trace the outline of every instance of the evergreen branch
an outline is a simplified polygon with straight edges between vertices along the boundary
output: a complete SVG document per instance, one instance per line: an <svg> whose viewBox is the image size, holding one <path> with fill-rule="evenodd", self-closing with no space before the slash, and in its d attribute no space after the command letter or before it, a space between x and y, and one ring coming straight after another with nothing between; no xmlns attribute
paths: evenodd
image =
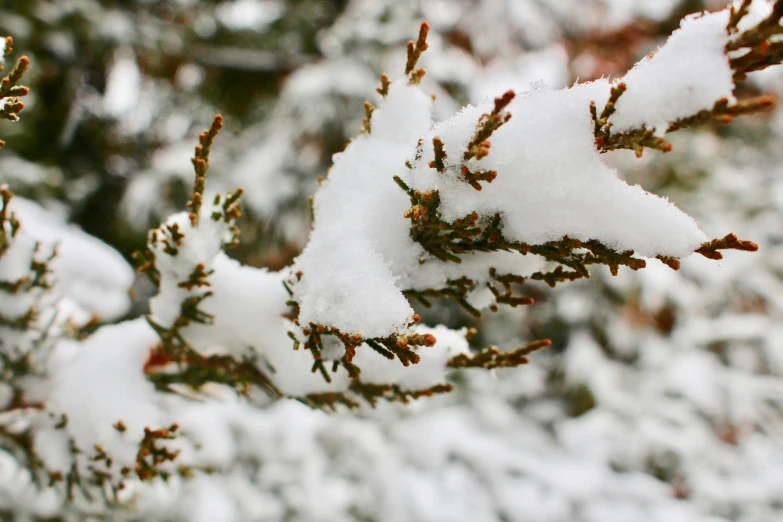
<svg viewBox="0 0 783 522"><path fill-rule="evenodd" d="M718 251L730 249L751 252L758 251L758 245L752 241L739 240L737 236L732 233L720 239L715 239L705 243L695 251L708 259L719 260L724 256Z"/></svg>
<svg viewBox="0 0 783 522"><path fill-rule="evenodd" d="M421 80L425 73L425 69L415 69L421 54L429 48L426 41L430 26L426 21L421 24L417 42L409 41L407 45L407 58L405 70L405 74L409 79L409 83L413 85L418 84Z"/></svg>
<svg viewBox="0 0 783 522"><path fill-rule="evenodd" d="M508 105L515 97L514 91L507 91L503 96L494 100L494 108L490 113L482 115L479 120L476 132L471 140L468 144L462 158L466 162L474 157L478 161L489 154L490 143L487 141L498 128L510 120L511 114L503 112Z"/></svg>
<svg viewBox="0 0 783 522"><path fill-rule="evenodd" d="M199 212L203 202L203 193L205 188L206 178L209 167L209 156L212 144L216 136L223 126L223 116L219 114L214 117L211 127L199 135L199 144L195 148L195 153L192 161L195 172L195 181L193 193L191 199L186 205L190 212L189 216L193 226L198 226Z"/></svg>
<svg viewBox="0 0 783 522"><path fill-rule="evenodd" d="M500 368L509 368L527 364L529 360L527 356L540 349L545 348L551 345L551 341L546 339L532 342L513 351L509 352L503 352L495 347L489 347L471 355L461 354L454 357L449 361L448 366L451 368L483 368L489 370Z"/></svg>

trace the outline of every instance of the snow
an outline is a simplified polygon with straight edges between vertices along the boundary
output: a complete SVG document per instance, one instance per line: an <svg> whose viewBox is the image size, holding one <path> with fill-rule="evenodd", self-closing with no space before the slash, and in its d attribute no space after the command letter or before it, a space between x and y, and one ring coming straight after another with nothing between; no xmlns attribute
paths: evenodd
<svg viewBox="0 0 783 522"><path fill-rule="evenodd" d="M1 258L0 256L0 268L3 280L4 282L12 283L28 275L30 269L30 265L34 257L36 245L35 239L24 231L17 233L18 239L14 240L9 247L4 250ZM0 229L0 233L7 237L10 236L10 230Z"/></svg>
<svg viewBox="0 0 783 522"><path fill-rule="evenodd" d="M181 330L181 338L198 352L210 355L216 353L230 354L240 359L246 356L254 358L259 369L268 376L282 393L300 397L312 393L347 391L350 383L347 372L342 368L331 374L331 382L327 382L320 374L311 372L312 354L304 350L294 351L289 333L297 331L297 327L283 316L288 310L288 295L283 282L292 277L290 271L275 272L242 265L221 252L230 226L223 221L215 222L210 216L222 207L204 206L198 225L194 227L185 213L173 215L159 231L159 237L164 237L164 229L175 225L184 236L175 255L165 253L162 240L150 246L156 253L156 263L161 277L160 292L150 300L151 319L162 326L171 328L180 313L180 303L188 297L210 294L198 308L211 318L204 324L194 322ZM355 362L362 370L362 378L367 382L400 384L403 389L425 389L444 381L447 361L452 357L468 350L463 332L454 332L442 327L431 329L422 326L415 329L419 334L434 333L441 337L434 346L417 349L422 361L412 369L380 357L368 346L359 346ZM185 289L178 284L187 280L194 268L201 263L208 274L209 286ZM342 343L325 335L323 355L326 360L339 360L345 352Z"/></svg>
<svg viewBox="0 0 783 522"><path fill-rule="evenodd" d="M60 503L54 490L50 489L41 492L31 480L27 471L12 454L5 452L0 452L0 497L5 505L13 504L21 507L18 511L19 516L36 515L42 517L56 516L60 507Z"/></svg>
<svg viewBox="0 0 783 522"><path fill-rule="evenodd" d="M107 78L105 91L102 101L102 108L109 116L120 117L138 107L142 80L141 72L136 62L136 57L131 48L123 48L116 53L114 63Z"/></svg>
<svg viewBox="0 0 783 522"><path fill-rule="evenodd" d="M64 324L53 330L58 342L46 366L50 375L25 381L26 400L46 404L1 414L0 427L31 432L37 454L49 469L66 472L72 461L86 469L94 445L101 444L120 465L133 466L143 428L180 423L178 466L215 466L215 473L130 483L121 496L123 516L152 520L376 520L380 522L457 520L574 522L777 520L783 493L780 404L783 397L781 327L779 149L760 150L685 137L686 156L670 160L687 183L689 171L709 172L694 195L664 184L652 169L642 171L645 187L671 195L712 234L730 225L763 242L759 256L730 255L720 264L688 258L678 273L654 261L639 274L624 270L614 279L598 268L591 278L548 293L534 285L541 305L488 319L477 344L515 345L540 332L556 339L551 354L538 354L524 371L461 372L453 376L456 392L404 406L393 404L327 415L294 401L239 396L230 386L212 384L180 395L155 392L143 370L144 361L159 339L143 318L103 327L83 341L63 338ZM497 169L497 179L479 192L459 179L457 164L480 116L492 107L487 100L435 124L429 86L411 87L401 78L374 112L371 132L357 137L340 156L315 197L315 230L296 265L278 273L241 264L224 254L230 225L210 219L215 208L205 205L196 228L183 212L166 220L186 235L174 257L152 244L162 284L151 303L151 320L171 327L185 298L212 293L200 306L212 323L186 326L181 335L198 353L250 356L285 395L345 391L351 382L342 367L327 381L312 371L312 353L293 349L289 331L302 340L301 329L288 319L287 281L301 306L300 323L318 322L368 337L417 332L435 335L436 346L414 348L423 361L407 368L359 345L355 359L364 382L418 389L445 382L449 357L469 351L465 330L409 325L414 311L401 290L438 288L463 275L478 282L467 299L481 310L494 304L487 269L527 276L548 266L537 256L506 252L469 254L458 264L435 261L409 237L408 198L390 179L399 174L414 188L439 190L443 220L453 220L475 210L485 217L500 211L508 238L535 244L567 235L649 255L685 256L707 237L689 216L667 201L620 179L634 173L595 150L589 101L602 108L611 87L606 79L557 91L529 82L533 70L563 84L567 74L563 50L554 48L489 72L498 76L471 86L475 96L496 95L511 87L518 93L508 110L514 117L492 135L490 156L469 163L472 168ZM724 64L717 61L721 14L688 19L663 49L632 71L612 122L662 131L685 111L707 107L726 89ZM81 316L83 307L121 311L132 275L116 252L22 200L14 200L24 228L0 259L0 282L28 274L35 240L62 243L63 266L53 265L59 284L39 302L43 318ZM0 506L20 514L55 517L65 510L55 489L38 490L20 460L4 447L0 454ZM273 185L277 171L287 171L299 131L274 120L262 133L266 144L243 152L231 179ZM311 101L327 90L359 96L368 69L360 65L341 78L338 67L310 70L312 77L294 75L289 92ZM130 199L156 195L156 172L185 177L184 146L168 156L162 151ZM634 13L663 19L672 4L603 0L609 25ZM250 199L252 208L267 217L300 187L289 179ZM440 174L428 167L434 135L442 138L454 168ZM0 312L16 316L41 296L1 295ZM198 263L210 272L208 287L180 288ZM302 126L315 133L323 115L338 110L330 104L303 116ZM397 39L398 25L390 22L382 35L373 35L373 23L354 28L370 37ZM342 344L325 335L323 357L330 362L342 356ZM29 350L34 337L17 339L3 329L1 342ZM696 89L680 106L673 102L673 88ZM582 397L593 402L585 412L570 413L571 402ZM441 16L444 32L459 19L458 8ZM468 69L464 60L439 74L461 76ZM671 61L671 52L693 53L694 60ZM365 2L364 9L383 14L383 2ZM452 325L454 316L438 309L432 316ZM646 76L657 70L664 77L677 81L656 83ZM569 1L553 8L583 13ZM123 435L111 426L120 419L129 427ZM484 8L491 20L503 2ZM62 412L69 416L65 427L53 426ZM84 453L70 456L70 437ZM419 138L423 139L422 158L414 158ZM671 326L660 319L671 308ZM49 351L31 352L45 362ZM83 504L66 513L78 517ZM780 134L773 123L764 132Z"/></svg>
<svg viewBox="0 0 783 522"><path fill-rule="evenodd" d="M506 108L513 118L493 134L491 154L482 159L459 160L476 130L481 115L492 111L492 101L469 107L424 133L431 119L429 102L420 90L403 79L393 83L387 96L373 114L370 133L356 138L344 152L335 156L335 164L314 201L315 225L308 244L293 268L304 275L294 284L303 324L322 324L367 337L381 337L404 331L413 313L400 291L409 288L432 288L445 284L445 277L422 280L419 260L428 260L421 248L410 240L403 215L408 205L407 196L388 180L397 174L419 192L437 190L441 197L440 214L445 221L452 222L474 212L486 219L499 212L503 218L503 233L508 239L537 245L567 236L585 241L596 240L618 251L633 250L643 256L686 257L707 239L693 219L666 200L621 180L604 162L594 143L593 122L587 107L594 101L600 114L611 89L607 80L575 85L562 91L552 91L539 84L520 94ZM688 20L660 54L659 65L638 65L640 71L652 66L657 77L667 75L667 47L679 52L692 40L710 39L703 35L724 18L709 16ZM460 178L463 166L476 170L497 171L497 180L478 191ZM450 161L445 173L428 167L434 157L433 140L439 136ZM665 107L635 123L653 125L659 120L671 121L678 116ZM715 92L702 93L700 86L678 84L660 87L672 97L677 87L704 99ZM421 136L420 157L414 158L414 145ZM407 159L413 163L410 172L401 167ZM698 47L693 55L700 60L705 53ZM686 107L697 111L704 107L691 103ZM633 71L629 75L633 92Z"/></svg>
<svg viewBox="0 0 783 522"><path fill-rule="evenodd" d="M96 313L103 319L109 321L122 317L130 307L129 291L134 279L134 271L118 252L98 239L83 232L75 226L67 224L60 216L43 208L35 202L19 197L13 197L10 207L22 224L22 229L34 241L38 241L50 248L56 248L56 255L50 264L56 280L60 281L59 291L89 311ZM26 270L30 263L18 263L22 270ZM9 279L15 279L14 275L8 275Z"/></svg>
<svg viewBox="0 0 783 522"><path fill-rule="evenodd" d="M305 325L312 323L334 326L341 330L371 338L383 337L404 329L414 312L396 285L392 265L396 261L403 269L417 258L417 246L408 238L407 223L402 217L407 205L407 196L399 190L392 179L407 159L418 138L430 125L430 98L418 89L406 86L406 80L400 80L392 86L385 102L373 113L371 134L358 136L346 150L335 157L335 164L314 200L315 221L308 244L296 262L293 271L303 271L303 279L295 284L295 294L300 303L300 321Z"/></svg>
<svg viewBox="0 0 783 522"><path fill-rule="evenodd" d="M665 45L636 65L623 79L628 89L616 104L616 112L610 119L613 132L619 133L644 127L656 130L656 135L663 136L670 123L712 108L716 101L722 98L735 101L734 94L733 72L724 51L729 38L726 29L729 19L729 11L723 10L716 13L687 16L681 23L681 27L670 36Z"/></svg>
<svg viewBox="0 0 783 522"><path fill-rule="evenodd" d="M607 99L608 84L603 80L560 91L550 91L541 86L519 96L509 105L510 121L493 134L491 154L479 161L471 160L470 169L497 170L497 178L480 192L459 179L459 167L443 175L427 165L434 157L431 139L437 136L443 140L447 158L459 158L473 135L480 115L491 111L491 103L464 109L459 115L436 126L424 138L425 147L421 159L406 178L418 191L437 190L441 193L443 218L450 222L476 211L482 216L491 216L500 211L504 218L504 235L509 239L534 244L561 239L564 235L586 241L596 239L618 251L633 250L644 256L667 255L677 257L688 255L707 238L693 220L667 201L618 179L616 172L606 166L594 144L593 123L587 110L590 101Z"/></svg>
<svg viewBox="0 0 783 522"><path fill-rule="evenodd" d="M773 2L769 0L753 0L750 5L749 12L742 18L737 26L738 34L748 30L755 26L771 14L773 7ZM739 8L742 2L740 1L733 2L736 8Z"/></svg>
<svg viewBox="0 0 783 522"><path fill-rule="evenodd" d="M156 429L169 426L171 422L156 405L158 401L152 383L147 380L142 369L150 350L158 341L158 337L144 319L140 319L104 327L83 343L61 341L52 356L51 367L49 410L57 414L66 414L68 419L66 429L83 450L91 450L95 444L101 445L112 457L115 462L114 473L125 465L134 470L136 455L145 427ZM121 434L114 426L120 420L128 429Z"/></svg>
<svg viewBox="0 0 783 522"><path fill-rule="evenodd" d="M270 0L235 0L229 1L221 2L216 10L215 14L218 20L224 25L233 30L249 30L262 31L266 29L268 25L274 22L283 14L284 8L280 1Z"/></svg>

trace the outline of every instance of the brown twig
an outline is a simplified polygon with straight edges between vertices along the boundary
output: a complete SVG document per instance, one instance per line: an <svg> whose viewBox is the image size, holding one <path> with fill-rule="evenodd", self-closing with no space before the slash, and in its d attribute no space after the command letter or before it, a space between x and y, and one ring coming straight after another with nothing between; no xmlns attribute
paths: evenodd
<svg viewBox="0 0 783 522"><path fill-rule="evenodd" d="M405 75L409 77L411 83L415 84L419 82L424 73L423 69L415 69L419 59L422 53L427 50L428 46L426 41L430 26L426 21L421 24L417 41L409 41L407 45L407 60L405 70Z"/></svg>
<svg viewBox="0 0 783 522"><path fill-rule="evenodd" d="M483 368L489 370L499 368L509 368L527 364L530 360L526 357L535 351L548 347L552 344L549 339L535 341L510 352L503 352L495 347L489 347L471 355L463 354L457 355L448 362L449 368Z"/></svg>
<svg viewBox="0 0 783 522"><path fill-rule="evenodd" d="M752 241L739 240L735 234L731 233L720 239L715 239L705 243L695 251L703 256L713 260L719 260L724 257L719 250L724 250L731 249L750 252L754 252L758 250L758 245Z"/></svg>
<svg viewBox="0 0 783 522"><path fill-rule="evenodd" d="M193 226L197 226L199 219L199 212L203 202L203 194L205 189L206 177L209 167L209 157L211 146L215 138L223 126L223 116L219 114L214 117L211 127L199 135L199 144L195 148L195 153L192 161L195 172L195 180L193 193L191 199L186 205L189 210L189 217Z"/></svg>

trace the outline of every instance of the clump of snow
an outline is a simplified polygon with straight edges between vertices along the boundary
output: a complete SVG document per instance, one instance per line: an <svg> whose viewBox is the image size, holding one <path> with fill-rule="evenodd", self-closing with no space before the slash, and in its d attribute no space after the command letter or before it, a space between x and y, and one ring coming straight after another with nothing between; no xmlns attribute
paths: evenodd
<svg viewBox="0 0 783 522"><path fill-rule="evenodd" d="M367 337L381 337L404 331L413 312L400 291L412 288L437 288L467 273L459 268L444 268L410 239L404 213L409 205L408 197L389 179L398 174L416 191L438 190L441 199L440 216L450 223L475 211L484 219L499 213L503 216L504 234L510 240L538 244L568 236L582 240L597 240L618 251L633 250L644 256L687 256L707 238L692 219L667 201L618 179L616 172L604 163L594 143L593 123L588 108L594 100L600 113L611 89L607 80L577 85L567 90L551 91L539 84L515 99L507 108L513 118L493 134L491 153L485 158L464 163L461 158L475 132L481 115L492 111L492 102L471 106L427 131L431 106L419 89L403 80L393 83L388 96L373 114L370 133L357 137L342 154L336 155L333 169L314 199L315 226L306 249L297 260L293 271L303 274L295 286L302 324L318 323ZM462 167L497 171L497 179L479 192L461 179ZM479 282L488 280L487 272L497 257L475 255L466 265ZM432 139L440 136L448 159L446 173L428 167L434 156ZM420 157L413 158L416 140L421 137ZM406 159L412 162L412 171L402 167Z"/></svg>
<svg viewBox="0 0 783 522"><path fill-rule="evenodd" d="M61 341L53 354L49 369L52 376L49 382L48 408L53 414L67 414L67 432L78 442L80 449L91 451L95 444L102 446L115 460L114 472L119 473L119 468L127 466L134 470L136 455L146 427L157 429L170 424L164 412L159 408L154 386L143 373L143 367L150 350L159 341L157 336L142 318L116 325L103 327L85 342ZM120 420L128 428L122 433L113 426ZM38 442L46 442L45 437Z"/></svg>
<svg viewBox="0 0 783 522"><path fill-rule="evenodd" d="M585 240L595 239L619 251L631 249L645 256L667 255L679 257L688 255L706 239L693 220L667 201L618 179L616 171L606 166L594 144L593 123L587 108L591 100L607 100L607 81L598 81L559 91L550 91L540 86L516 98L508 107L512 119L493 134L491 153L480 161L471 160L467 166L473 170L493 170L497 172L496 180L479 191L462 181L460 163L444 174L428 167L428 163L434 158L432 139L437 136L443 141L447 157L459 159L473 136L481 114L491 112L491 103L465 109L455 117L435 126L425 137L422 157L405 179L417 190L439 190L443 219L451 222L476 210L480 216L491 216L500 211L504 219L504 235L509 239L534 244L560 239L564 236Z"/></svg>
<svg viewBox="0 0 783 522"><path fill-rule="evenodd" d="M41 490L31 477L28 471L12 453L0 450L0 499L4 506L12 506L16 508L15 512L18 517L34 517L49 518L57 515L61 507L61 502L56 493L52 488Z"/></svg>
<svg viewBox="0 0 783 522"><path fill-rule="evenodd" d="M99 314L103 320L114 320L124 315L130 307L129 291L134 279L134 271L119 253L98 239L83 232L75 226L69 225L58 215L43 208L35 202L16 196L11 200L10 208L18 216L24 231L31 239L56 250L56 255L50 264L60 293L70 298L89 311ZM29 263L21 265L29 268Z"/></svg>
<svg viewBox="0 0 783 522"><path fill-rule="evenodd" d="M35 254L35 239L28 234L22 229L14 237L10 244L2 253L0 257L0 275L3 281L8 283L12 283L27 275L30 270L30 266ZM0 227L0 234L3 234L4 238L10 238L10 231Z"/></svg>
<svg viewBox="0 0 783 522"><path fill-rule="evenodd" d="M133 52L130 48L122 48L115 55L115 60L108 74L106 87L102 102L102 108L108 116L120 117L137 108L141 91L142 77Z"/></svg>
<svg viewBox="0 0 783 522"><path fill-rule="evenodd" d="M234 0L223 2L219 4L215 11L215 15L220 22L231 30L249 30L262 31L266 29L268 25L276 21L284 12L284 5L280 2L276 0Z"/></svg>
<svg viewBox="0 0 783 522"><path fill-rule="evenodd" d="M357 333L365 337L381 337L405 331L414 312L400 290L445 287L448 281L466 275L480 281L489 280L488 267L493 266L505 273L531 273L540 267L540 261L500 252L483 256L467 256L460 266L432 259L409 237L409 222L402 216L410 204L408 197L392 180L393 176L403 173L401 167L413 152L418 138L430 125L429 111L432 101L417 88L407 85L404 79L392 85L387 100L373 113L371 133L357 137L346 150L335 157L335 165L314 198L315 225L307 246L291 272L302 271L302 280L295 283L295 294L300 306L300 321L304 326L311 322L333 326L345 332Z"/></svg>
<svg viewBox="0 0 783 522"><path fill-rule="evenodd" d="M44 371L52 348L57 339L90 321L92 313L79 305L88 291L101 286L80 279L79 273L68 269L69 263L75 261L74 256L80 259L82 273L86 272L90 262L105 262L108 266L104 272L96 267L95 273L112 273L112 254L118 254L102 243L76 229L69 229L58 219L33 203L19 198L13 198L6 210L16 219L20 219L20 225L13 236L9 221L5 221L0 231L5 250L0 251L0 352L3 370L8 372L4 380L3 394L18 391L30 384L33 388ZM56 240L74 247L83 243L87 247L70 250L55 268ZM67 280L71 285L57 285L60 277ZM107 299L109 308L112 304L110 291ZM63 233L55 238L54 230L59 230ZM7 403L11 398L3 396L2 402ZM120 266L126 266L120 257Z"/></svg>
<svg viewBox="0 0 783 522"><path fill-rule="evenodd" d="M643 127L656 130L657 135L663 135L671 122L694 115L703 110L710 110L719 99L725 98L733 102L733 73L725 53L725 46L729 39L727 28L729 17L728 9L716 13L688 16L681 22L681 28L674 32L663 47L637 64L623 79L628 89L616 103L616 112L610 119L612 131L618 133Z"/></svg>
<svg viewBox="0 0 783 522"><path fill-rule="evenodd" d="M321 374L312 371L313 355L307 350L294 350L289 331L301 341L305 340L294 323L283 317L289 310L289 296L284 283L296 278L289 271L271 272L266 269L244 266L226 256L221 250L230 236L230 223L212 219L213 213L221 211L221 207L208 205L201 209L199 222L195 227L185 213L175 215L156 231L157 240L150 243L160 277L159 293L150 301L152 321L165 328L173 327L180 313L182 302L188 298L203 298L198 307L207 319L204 323L192 322L179 330L179 338L196 351L205 355L228 354L239 360L247 357L266 375L283 394L300 397L313 393L334 392L347 392L351 381L346 370L341 367L330 373L330 381L325 380ZM422 360L413 369L404 367L398 360L390 361L378 356L369 346L359 346L354 363L361 369L361 377L364 382L399 384L404 390L425 389L444 382L448 360L457 354L468 352L464 332L455 332L440 326L433 330L418 325L413 331L421 334L434 333L437 339L435 346L414 348ZM339 361L346 352L342 342L332 335L323 335L322 357L327 361ZM187 288L180 284L187 281L197 265L203 265L208 285ZM348 274L340 279L331 278L319 279L317 283L356 285L348 278L352 275L345 265L335 264L335 278L341 274L340 269ZM175 255L165 252L163 237L170 237L169 229L175 226L181 237ZM410 241L403 221L404 240ZM358 275L371 281L367 271Z"/></svg>
<svg viewBox="0 0 783 522"><path fill-rule="evenodd" d="M420 249L408 238L408 223L401 217L408 203L407 196L399 190L392 178L397 174L415 146L417 138L429 128L431 99L418 88L407 86L404 78L393 85L385 101L375 112L372 119L372 133L358 136L345 151L335 156L334 167L314 198L315 222L308 244L294 265L294 271L303 271L302 280L296 284L295 292L300 304L300 322L305 325L311 322L333 326L345 332L357 333L365 337L384 337L405 327L414 313L397 286L392 264L396 260L405 267Z"/></svg>

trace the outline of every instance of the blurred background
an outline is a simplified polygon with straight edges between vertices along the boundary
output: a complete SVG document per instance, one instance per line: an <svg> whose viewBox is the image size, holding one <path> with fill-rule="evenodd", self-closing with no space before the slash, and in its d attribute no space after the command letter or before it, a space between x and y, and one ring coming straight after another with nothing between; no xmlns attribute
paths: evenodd
<svg viewBox="0 0 783 522"><path fill-rule="evenodd" d="M733 232L760 245L759 253L728 253L722 262L688 258L678 273L654 260L638 274L624 269L617 278L598 268L590 279L551 289L533 282L527 290L538 302L527 309L502 309L477 321L447 302L421 312L426 323L479 328L473 345L512 348L532 339L551 338L554 345L524 368L491 374L479 372L454 375L455 393L417 403L328 416L292 402L273 403L226 422L232 453L216 457L220 473L177 486L175 494L146 495L137 506L151 518L195 520L519 521L778 521L783 515L783 108L741 119L726 127L709 127L672 134L673 152L647 151L641 160L624 150L606 155L621 177L667 197L695 218L711 238ZM0 34L14 36L15 58L26 53L33 63L24 83L31 88L20 123L1 121L0 183L117 249L126 258L145 244L147 230L186 204L192 185L191 155L199 133L220 112L227 122L213 149L210 191L245 189L241 246L229 253L247 264L278 269L287 265L305 244L309 227L308 200L332 159L361 128L364 100L376 101L380 72L396 76L404 67L406 42L415 36L422 19L431 23L430 48L419 63L428 70L422 88L437 95L436 118L444 119L466 104L541 81L554 89L604 76L618 77L665 40L685 14L725 7L714 0L297 0L52 0L6 0L0 4ZM783 93L783 66L754 74L738 89L738 97L760 92ZM104 314L105 321L141 315L154 288L137 277L130 311ZM102 309L82 296L82 305Z"/></svg>

